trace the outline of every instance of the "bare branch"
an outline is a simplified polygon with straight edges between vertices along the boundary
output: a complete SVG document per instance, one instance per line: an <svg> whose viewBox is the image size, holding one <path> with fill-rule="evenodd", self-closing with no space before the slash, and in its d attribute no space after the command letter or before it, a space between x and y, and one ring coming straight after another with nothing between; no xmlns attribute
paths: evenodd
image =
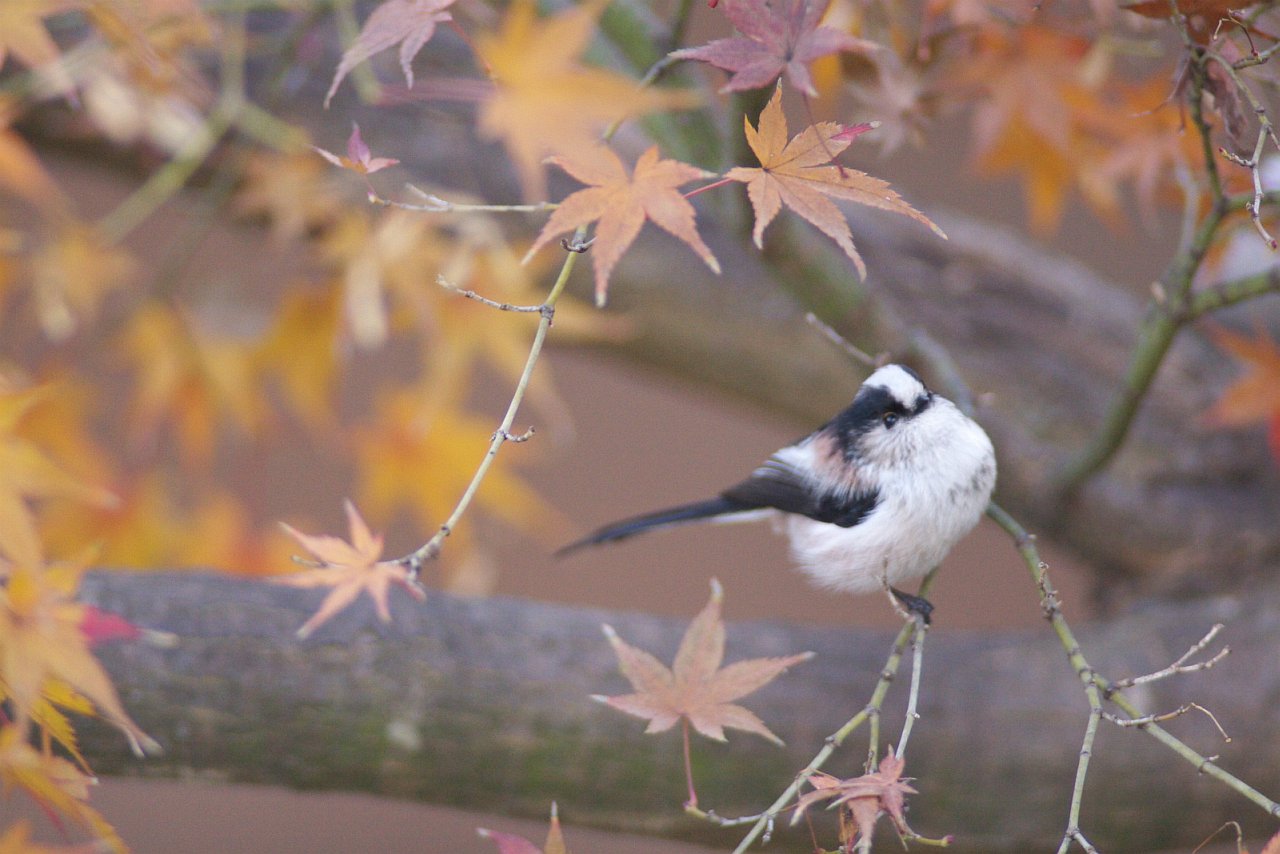
<svg viewBox="0 0 1280 854"><path fill-rule="evenodd" d="M1169 666L1159 671L1141 676L1122 679L1112 683L1112 689L1121 689L1157 681L1177 674L1209 669L1230 653L1230 647L1225 647L1211 658L1191 665L1184 663L1191 657L1204 650L1223 629L1224 625L1220 623L1214 625L1209 632L1180 657Z"/></svg>
<svg viewBox="0 0 1280 854"><path fill-rule="evenodd" d="M548 304L544 303L537 305L515 305L508 303L496 301L482 296L473 290L460 288L447 280L443 275L437 274L437 281L438 285L461 296L481 303L499 310L523 313L543 313L547 308Z"/></svg>

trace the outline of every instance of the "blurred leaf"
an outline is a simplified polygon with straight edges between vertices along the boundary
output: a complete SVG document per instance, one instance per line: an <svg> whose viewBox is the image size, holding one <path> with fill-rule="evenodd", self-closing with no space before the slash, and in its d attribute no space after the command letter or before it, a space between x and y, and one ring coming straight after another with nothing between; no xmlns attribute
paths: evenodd
<svg viewBox="0 0 1280 854"><path fill-rule="evenodd" d="M507 10L500 33L479 36L476 49L491 70L495 88L481 106L478 122L482 135L503 140L510 153L527 200L536 201L546 198L546 180L542 160L548 154L568 154L595 146L603 129L612 122L646 113L692 108L698 101L693 92L640 88L636 82L615 72L583 67L577 59L590 42L602 4L597 0L539 21L534 0L516 0Z"/></svg>
<svg viewBox="0 0 1280 854"><path fill-rule="evenodd" d="M375 54L400 44L399 61L408 86L412 88L414 80L411 61L433 35L438 23L452 20L452 16L445 11L455 0L387 0L370 14L354 43L344 52L324 101L326 109L341 82L352 69Z"/></svg>

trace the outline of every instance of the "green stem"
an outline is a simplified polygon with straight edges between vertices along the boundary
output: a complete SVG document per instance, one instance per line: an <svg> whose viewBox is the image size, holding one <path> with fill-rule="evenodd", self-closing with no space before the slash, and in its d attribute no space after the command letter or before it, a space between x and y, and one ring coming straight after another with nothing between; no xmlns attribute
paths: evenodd
<svg viewBox="0 0 1280 854"><path fill-rule="evenodd" d="M734 850L734 854L743 854L787 806L795 799L804 783L814 772L818 771L851 734L869 720L876 721L890 686L898 670L907 645L916 632L916 620L907 620L896 637L885 665L881 672L868 704L825 740L824 746L806 766L795 777L790 784L758 818L751 829ZM936 568L923 580L918 594L925 597L932 586L936 573Z"/></svg>
<svg viewBox="0 0 1280 854"><path fill-rule="evenodd" d="M1131 718L1146 717L1112 682L1095 671L1085 656L1062 612L1060 603L1049 579L1047 565L1041 560L1033 537L1009 514L993 502L986 514L1011 536L1039 591L1042 607L1083 686L1089 702L1090 717L1077 771L1067 829L1062 843L1067 847L1073 839L1088 851L1091 847L1079 829L1080 804L1090 755L1103 700L1110 701ZM1274 816L1280 817L1280 805L1233 775L1227 772L1153 722L1137 726L1195 767L1200 772L1217 780Z"/></svg>

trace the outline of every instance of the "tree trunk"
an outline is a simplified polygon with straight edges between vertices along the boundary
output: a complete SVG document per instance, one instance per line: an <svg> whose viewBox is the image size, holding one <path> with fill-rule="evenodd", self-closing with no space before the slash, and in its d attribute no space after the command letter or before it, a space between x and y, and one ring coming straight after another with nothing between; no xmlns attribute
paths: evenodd
<svg viewBox="0 0 1280 854"><path fill-rule="evenodd" d="M590 701L589 695L629 693L599 626L606 621L625 639L670 662L685 622L505 599L467 600L434 593L424 606L399 597L385 626L362 601L302 643L291 634L320 599L314 592L205 574L93 574L84 582L84 598L147 627L170 630L180 637L171 649L123 642L99 650L131 712L166 747L164 756L139 762L128 755L122 737L101 725L81 728L84 747L99 772L180 775L374 792L540 817L554 798L569 821L674 835L725 844L742 836L686 818L678 731L646 737L643 723ZM1050 848L1062 835L1087 709L1085 698L1060 646L1048 631L977 635L935 629L927 640L919 719L909 744L907 769L920 793L910 801L912 827L926 835L954 834L961 851L1019 851ZM1273 595L1242 602L1227 597L1151 607L1080 631L1081 641L1102 672L1113 677L1153 672L1177 658L1215 621L1227 622L1232 654L1214 669L1149 685L1130 694L1145 710L1164 713L1193 700L1211 709L1235 740L1225 745L1206 718L1193 713L1168 725L1203 754L1221 754L1220 765L1273 797L1280 793L1280 671L1275 667L1276 603ZM738 732L723 745L698 738L693 755L701 805L728 816L756 812L769 803L841 723L865 705L890 648L892 633L752 623L729 626L728 661L812 650L818 655L743 701L788 743L785 750ZM1275 827L1257 807L1215 782L1141 732L1103 723L1086 788L1083 823L1091 840L1109 852L1193 847L1228 818L1264 833ZM904 661L883 716L883 741L898 741L910 662ZM866 755L866 731L861 729L838 754L828 770L852 776Z"/></svg>

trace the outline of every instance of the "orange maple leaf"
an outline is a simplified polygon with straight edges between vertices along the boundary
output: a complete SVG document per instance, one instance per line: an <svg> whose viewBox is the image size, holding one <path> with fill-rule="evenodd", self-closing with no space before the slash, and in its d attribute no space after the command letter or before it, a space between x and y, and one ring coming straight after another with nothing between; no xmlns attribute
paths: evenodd
<svg viewBox="0 0 1280 854"><path fill-rule="evenodd" d="M272 579L277 583L298 587L332 587L317 611L297 631L297 637L304 639L330 618L346 608L363 592L367 592L373 602L379 618L384 622L391 622L388 599L391 583L398 584L420 601L425 600L425 592L412 580L406 567L397 561L379 561L383 547L382 535L373 535L352 502L348 501L344 504L349 526L350 542L328 535L306 535L281 522L283 529L314 557L317 563L307 570Z"/></svg>
<svg viewBox="0 0 1280 854"><path fill-rule="evenodd" d="M600 147L582 155L550 158L552 162L589 187L571 194L553 212L525 257L525 262L552 238L598 219L593 245L596 303L602 306L606 298L609 277L615 265L637 236L646 219L653 222L691 247L714 272L720 273L719 264L696 230L694 207L676 188L695 179L710 177L711 173L682 162L661 159L655 145L639 156L632 176L628 176L623 163L611 149Z"/></svg>
<svg viewBox="0 0 1280 854"><path fill-rule="evenodd" d="M583 67L576 58L587 47L604 3L594 0L539 22L533 0L518 0L511 5L499 33L479 36L476 50L490 68L495 88L482 104L477 121L482 135L503 140L510 152L527 200L546 198L546 181L541 159L549 154L564 154L594 146L603 128L627 116L694 107L698 99L694 92L640 88L637 82L614 72Z"/></svg>
<svg viewBox="0 0 1280 854"><path fill-rule="evenodd" d="M1205 415L1205 419L1211 426L1236 427L1261 422L1267 424L1268 442L1273 458L1280 462L1280 347L1261 330L1251 337L1222 328L1214 328L1211 334L1216 343L1243 363L1247 373L1226 389Z"/></svg>
<svg viewBox="0 0 1280 854"><path fill-rule="evenodd" d="M808 782L815 788L799 798L791 824L796 824L811 805L829 799L846 809L853 820L858 837L870 839L877 819L882 814L888 815L901 836L912 833L905 820L905 797L917 791L900 775L906 762L891 752L882 759L876 772L869 772L858 777L842 780L821 772L810 775Z"/></svg>
<svg viewBox="0 0 1280 854"><path fill-rule="evenodd" d="M611 697L596 695L592 698L626 713L649 720L646 734L667 731L683 717L701 734L723 742L725 727L757 734L777 744L783 743L753 712L731 702L761 688L789 668L812 657L812 651L785 657L745 660L721 668L724 654L725 630L721 614L723 591L718 581L712 579L712 595L707 605L692 621L682 640L671 670L647 652L631 646L620 639L612 627L605 624L604 631L619 660L620 670L636 689L636 693Z"/></svg>
<svg viewBox="0 0 1280 854"><path fill-rule="evenodd" d="M842 212L830 199L840 199L908 216L926 225L942 237L946 236L932 221L900 198L887 182L859 171L831 163L832 158L845 150L856 136L871 128L867 125L843 126L833 122L820 122L806 128L790 140L781 101L781 83L760 115L757 128L744 118L745 132L750 146L761 164L759 168L737 167L727 173L726 178L745 183L756 218L753 235L757 247L762 247L763 233L784 204L836 242L856 266L860 276L865 277L865 264L854 246L849 227Z"/></svg>

